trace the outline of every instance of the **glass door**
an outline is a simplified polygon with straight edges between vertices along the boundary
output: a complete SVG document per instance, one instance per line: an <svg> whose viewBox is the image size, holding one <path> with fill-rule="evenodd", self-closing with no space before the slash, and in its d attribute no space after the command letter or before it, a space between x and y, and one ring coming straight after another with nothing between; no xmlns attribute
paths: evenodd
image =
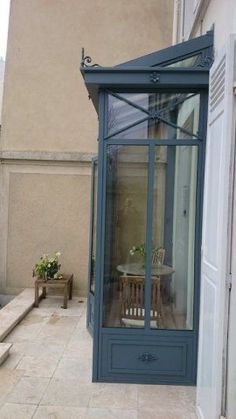
<svg viewBox="0 0 236 419"><path fill-rule="evenodd" d="M103 297L103 327L136 328L144 328L146 307L145 296L146 269L149 259L151 282L150 322L151 328L169 330L193 330L194 275L195 257L195 231L198 147L189 145L173 146L155 146L154 153L154 166L150 168L148 146L108 145L107 150L105 244ZM152 236L150 257L148 257L147 240L148 182L148 174L151 169L153 180L151 195L149 199L152 203L152 213L151 226Z"/></svg>
<svg viewBox="0 0 236 419"><path fill-rule="evenodd" d="M98 166L97 157L92 160L91 197L90 223L90 233L89 256L88 279L88 289L87 312L87 326L90 332L93 333L94 321L94 298L96 282L95 281L96 273L95 269L96 265L96 243L97 221L97 194L98 172Z"/></svg>
<svg viewBox="0 0 236 419"><path fill-rule="evenodd" d="M197 146L184 145L180 146L155 146L155 154L153 200L152 237L152 289L154 290L156 281L158 282L160 297L158 301L160 305L160 318L158 323L150 326L167 330L193 330L194 275L195 257L196 199L198 150Z"/></svg>
<svg viewBox="0 0 236 419"><path fill-rule="evenodd" d="M146 256L145 250L147 213L148 169L148 146L142 146L110 145L107 150L106 164L107 168L106 183L106 210L105 233L105 245L103 303L103 327L144 327L145 272ZM129 310L130 318L126 317L126 310ZM130 271L134 272L132 277ZM127 306L130 301L130 307Z"/></svg>
<svg viewBox="0 0 236 419"><path fill-rule="evenodd" d="M99 343L95 362L97 379L104 381L186 384L194 384L196 377L196 358L198 331L198 311L201 215L201 182L204 152L202 116L200 106L203 101L199 92L112 93L106 94L107 113L103 143L100 147L103 176L101 191L102 224L101 233L100 263L96 278L99 282Z"/></svg>

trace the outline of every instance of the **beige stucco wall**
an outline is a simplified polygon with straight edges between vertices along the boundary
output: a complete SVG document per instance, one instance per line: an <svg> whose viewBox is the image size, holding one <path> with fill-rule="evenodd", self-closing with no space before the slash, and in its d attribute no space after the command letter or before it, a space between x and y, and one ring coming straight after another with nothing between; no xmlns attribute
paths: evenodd
<svg viewBox="0 0 236 419"><path fill-rule="evenodd" d="M79 70L81 50L83 46L98 64L110 66L146 53L154 51L171 43L172 16L169 12L172 0L68 0L13 0L10 12L9 42L7 57L5 86L6 91L3 109L3 128L2 147L8 150L31 150L96 151L97 119L91 103L87 99L87 94Z"/></svg>
<svg viewBox="0 0 236 419"><path fill-rule="evenodd" d="M4 76L5 62L2 58L1 56L0 59L0 126L1 124L1 120L2 108L2 104L3 88Z"/></svg>
<svg viewBox="0 0 236 419"><path fill-rule="evenodd" d="M58 250L62 252L62 271L75 273L75 291L82 295L86 295L89 233L90 190L91 172L91 156L97 152L97 115L88 96L79 70L81 50L82 46L100 65L113 65L159 49L171 45L172 17L172 0L35 0L11 0L9 38L6 62L6 70L2 120L0 182L0 292L16 293L22 288L34 284L31 277L33 264L45 252L51 253Z"/></svg>
<svg viewBox="0 0 236 419"><path fill-rule="evenodd" d="M76 289L80 283L79 291L84 295L85 291L85 280L87 265L87 215L89 211L89 197L87 192L90 186L89 170L82 167L69 167L62 169L54 166L49 172L39 166L29 166L22 168L15 165L8 166L9 186L8 230L6 275L8 279L6 284L11 292L21 284L32 287L32 279L28 274L35 262L35 257L41 248L45 253L60 250L62 254L61 260L62 266L68 266L70 271L74 273Z"/></svg>

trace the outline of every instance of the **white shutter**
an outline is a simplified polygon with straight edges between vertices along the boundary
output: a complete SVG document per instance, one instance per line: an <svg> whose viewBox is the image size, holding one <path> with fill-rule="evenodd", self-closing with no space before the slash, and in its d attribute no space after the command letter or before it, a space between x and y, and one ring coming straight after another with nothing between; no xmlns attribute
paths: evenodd
<svg viewBox="0 0 236 419"><path fill-rule="evenodd" d="M223 363L223 356L225 328L224 323L226 315L228 292L227 278L229 262L230 220L232 181L232 173L234 137L233 124L233 106L234 102L233 89L234 75L235 37L231 35L225 47L217 57L210 71L209 100L205 179L204 198L203 225L202 252L201 287L200 320L198 366L197 395L197 410L200 418L209 419L219 419L221 412L223 376L224 372Z"/></svg>

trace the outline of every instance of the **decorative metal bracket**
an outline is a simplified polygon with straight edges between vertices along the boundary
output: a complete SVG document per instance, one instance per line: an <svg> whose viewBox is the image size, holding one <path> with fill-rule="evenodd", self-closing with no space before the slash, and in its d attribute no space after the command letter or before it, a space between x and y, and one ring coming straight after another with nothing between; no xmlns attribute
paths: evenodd
<svg viewBox="0 0 236 419"><path fill-rule="evenodd" d="M159 360L158 359L157 357L150 353L144 352L146 353L144 353L138 357L138 361L139 360L145 363L149 363L155 361Z"/></svg>
<svg viewBox="0 0 236 419"><path fill-rule="evenodd" d="M81 67L96 67L99 65L97 64L91 64L92 62L92 58L89 56L85 55L84 48L82 48L81 57Z"/></svg>
<svg viewBox="0 0 236 419"><path fill-rule="evenodd" d="M157 111L154 111L150 112L150 115L153 120L158 121L159 121L159 112Z"/></svg>
<svg viewBox="0 0 236 419"><path fill-rule="evenodd" d="M196 65L196 67L209 68L210 68L214 60L214 57L210 55L209 57L209 55L201 54L200 60L199 61Z"/></svg>
<svg viewBox="0 0 236 419"><path fill-rule="evenodd" d="M151 82L156 83L160 81L160 75L156 72L152 72L150 76L150 78Z"/></svg>

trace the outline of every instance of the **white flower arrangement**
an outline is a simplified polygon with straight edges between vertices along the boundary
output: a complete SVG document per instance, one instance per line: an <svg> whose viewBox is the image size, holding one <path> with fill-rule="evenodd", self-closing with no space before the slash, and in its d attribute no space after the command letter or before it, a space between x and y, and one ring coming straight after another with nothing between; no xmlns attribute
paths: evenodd
<svg viewBox="0 0 236 419"><path fill-rule="evenodd" d="M33 276L37 275L38 276L45 279L50 278L58 279L62 278L62 274L59 271L61 266L59 263L59 258L62 254L60 252L56 252L54 257L50 257L46 254L43 254L40 258L39 262L37 262L33 270Z"/></svg>
<svg viewBox="0 0 236 419"><path fill-rule="evenodd" d="M142 245L137 246L133 246L129 251L130 255L133 256L137 253L141 255L144 259L146 256L146 247L145 243L140 244ZM158 253L159 249L158 247L152 247L152 256L156 255Z"/></svg>

